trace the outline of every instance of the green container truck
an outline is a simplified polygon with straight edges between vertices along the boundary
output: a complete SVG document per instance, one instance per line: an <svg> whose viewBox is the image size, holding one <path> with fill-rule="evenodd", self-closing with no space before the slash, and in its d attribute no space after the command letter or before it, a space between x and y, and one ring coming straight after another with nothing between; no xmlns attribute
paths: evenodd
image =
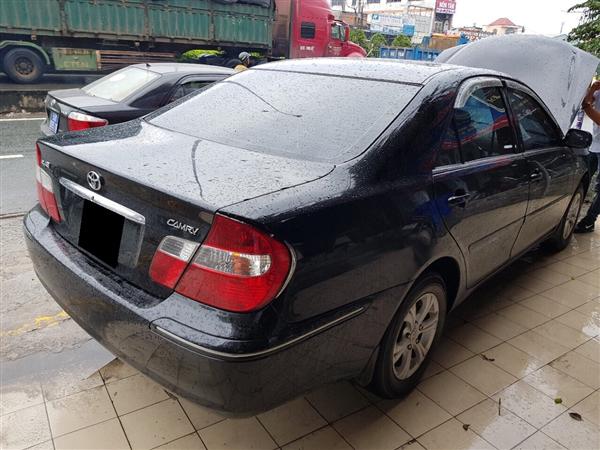
<svg viewBox="0 0 600 450"><path fill-rule="evenodd" d="M0 0L0 60L4 72L15 82L32 83L38 80L45 71L108 71L128 64L172 59L177 55L189 49L219 49L233 55L241 50L268 53L272 46L272 27L276 11L271 0L8 0Z"/></svg>

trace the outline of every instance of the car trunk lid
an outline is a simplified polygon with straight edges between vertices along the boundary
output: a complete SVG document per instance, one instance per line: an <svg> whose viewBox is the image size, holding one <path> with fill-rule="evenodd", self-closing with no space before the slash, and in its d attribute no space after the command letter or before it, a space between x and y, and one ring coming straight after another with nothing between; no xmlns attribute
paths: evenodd
<svg viewBox="0 0 600 450"><path fill-rule="evenodd" d="M59 135L40 142L43 168L53 177L57 199L63 220L55 225L56 230L68 241L128 281L160 297L166 297L171 291L153 282L147 274L156 249L164 236L171 235L200 243L207 234L215 212L229 205L317 179L334 169L332 164L304 161L252 152L199 139L155 127L141 120L87 132ZM120 137L115 140L104 140L104 137Z"/></svg>
<svg viewBox="0 0 600 450"><path fill-rule="evenodd" d="M74 111L88 113L97 107L116 105L116 102L93 96L87 94L81 89L65 89L61 90L50 91L46 97L45 101L46 119L45 125L53 132L64 132L68 131L68 114ZM53 120L58 120L57 124L57 128L53 128Z"/></svg>

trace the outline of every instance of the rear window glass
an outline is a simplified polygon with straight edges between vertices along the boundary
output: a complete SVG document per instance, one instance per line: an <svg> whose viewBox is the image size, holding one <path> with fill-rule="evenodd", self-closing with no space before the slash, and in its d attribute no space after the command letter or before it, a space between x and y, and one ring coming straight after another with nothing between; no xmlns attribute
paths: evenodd
<svg viewBox="0 0 600 450"><path fill-rule="evenodd" d="M128 67L98 80L82 88L83 91L89 95L113 101L121 101L140 89L149 84L161 76L160 74L152 71L135 67Z"/></svg>
<svg viewBox="0 0 600 450"><path fill-rule="evenodd" d="M147 118L155 125L219 143L277 155L332 162L342 162L357 156L375 139L404 108L417 92L420 87L395 83L289 72L271 71L262 69L242 72L200 92L191 98L170 108L160 110Z"/></svg>

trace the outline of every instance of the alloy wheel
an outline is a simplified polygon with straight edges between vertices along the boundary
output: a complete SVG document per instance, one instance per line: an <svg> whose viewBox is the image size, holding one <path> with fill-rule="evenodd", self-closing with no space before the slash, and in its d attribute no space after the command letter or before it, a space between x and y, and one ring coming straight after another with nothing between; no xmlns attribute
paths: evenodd
<svg viewBox="0 0 600 450"><path fill-rule="evenodd" d="M582 200L582 194L578 191L573 198L570 205L565 218L565 223L563 229L563 239L567 239L569 237L575 226L578 218Z"/></svg>
<svg viewBox="0 0 600 450"><path fill-rule="evenodd" d="M434 340L438 326L439 316L439 301L436 295L432 293L425 293L416 300L407 313L400 328L393 350L393 365L395 377L401 380L405 380L415 373L424 361Z"/></svg>

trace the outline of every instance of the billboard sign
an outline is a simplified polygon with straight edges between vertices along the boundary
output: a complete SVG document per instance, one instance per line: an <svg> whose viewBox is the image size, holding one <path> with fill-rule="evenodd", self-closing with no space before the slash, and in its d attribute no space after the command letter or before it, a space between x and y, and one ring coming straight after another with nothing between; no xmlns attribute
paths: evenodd
<svg viewBox="0 0 600 450"><path fill-rule="evenodd" d="M456 0L436 0L436 3L435 12L439 14L448 14L452 15L455 14L456 10Z"/></svg>

